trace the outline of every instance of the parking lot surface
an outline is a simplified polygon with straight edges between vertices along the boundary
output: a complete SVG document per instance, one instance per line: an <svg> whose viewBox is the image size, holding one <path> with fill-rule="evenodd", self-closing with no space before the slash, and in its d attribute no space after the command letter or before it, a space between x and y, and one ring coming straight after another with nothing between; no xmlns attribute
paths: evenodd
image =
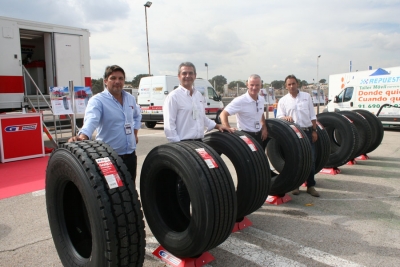
<svg viewBox="0 0 400 267"><path fill-rule="evenodd" d="M213 267L274 266L400 266L400 169L400 130L386 130L382 143L377 149L369 154L369 160L358 160L356 165L345 165L340 167L341 173L336 175L316 174L317 188L322 197L316 198L308 195L303 187L299 196L291 196L292 200L281 205L264 204L260 209L247 216L254 225L241 231L232 234L224 243L209 251L216 259L205 266ZM0 266L62 266L53 243L47 218L44 190L0 200ZM143 129L139 131L137 188L139 189L141 166L150 149L167 142L163 132L163 124L158 124L154 129ZM165 266L164 262L150 254L160 245L146 226L146 255L144 266ZM232 173L234 169L228 158L223 157Z"/></svg>

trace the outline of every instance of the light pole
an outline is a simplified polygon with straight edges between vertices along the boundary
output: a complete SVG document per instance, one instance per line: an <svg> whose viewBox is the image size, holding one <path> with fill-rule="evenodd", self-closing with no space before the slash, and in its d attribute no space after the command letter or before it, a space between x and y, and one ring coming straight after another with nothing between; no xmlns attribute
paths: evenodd
<svg viewBox="0 0 400 267"><path fill-rule="evenodd" d="M319 68L319 59L321 56L320 54L317 58L317 85L318 83L317 88L317 114L319 114L320 101L319 97L320 95L319 84L319 80L318 80L319 78L318 76L319 72L318 74Z"/></svg>
<svg viewBox="0 0 400 267"><path fill-rule="evenodd" d="M147 17L147 9L148 7L149 9L152 4L152 2L148 1L144 4L145 10L145 14L146 30L147 47L148 59L148 71L149 75L151 75L150 66L150 62L149 49L148 34Z"/></svg>
<svg viewBox="0 0 400 267"><path fill-rule="evenodd" d="M209 64L205 63L205 67L207 67L207 82L208 80L208 65Z"/></svg>

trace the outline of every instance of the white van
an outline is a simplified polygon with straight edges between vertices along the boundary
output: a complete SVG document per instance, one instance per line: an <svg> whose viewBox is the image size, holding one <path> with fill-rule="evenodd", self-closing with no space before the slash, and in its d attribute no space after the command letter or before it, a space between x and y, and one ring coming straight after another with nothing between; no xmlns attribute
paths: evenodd
<svg viewBox="0 0 400 267"><path fill-rule="evenodd" d="M400 125L400 67L391 68L371 70L367 71L330 75L329 80L329 93L330 101L325 110L330 112L344 110L364 109L369 111L376 115L383 125Z"/></svg>
<svg viewBox="0 0 400 267"><path fill-rule="evenodd" d="M138 91L138 103L141 109L142 117L142 122L145 122L146 127L150 128L154 128L157 122L163 122L163 112L162 108L166 97L170 92L179 86L179 80L177 76L153 76L141 78ZM218 117L224 106L220 96L215 91L211 84L207 80L201 79L196 79L193 86L203 95L206 100L206 106L205 108L207 117L216 121L218 121Z"/></svg>

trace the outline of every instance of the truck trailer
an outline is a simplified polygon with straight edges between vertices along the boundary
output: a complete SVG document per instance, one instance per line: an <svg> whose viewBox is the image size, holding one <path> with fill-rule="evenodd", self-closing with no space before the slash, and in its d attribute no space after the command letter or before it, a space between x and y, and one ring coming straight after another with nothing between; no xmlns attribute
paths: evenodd
<svg viewBox="0 0 400 267"><path fill-rule="evenodd" d="M391 68L380 68L373 70L337 74L329 76L329 102L324 112L333 112L343 110L365 109L371 112L377 116L384 126L400 126L400 67L393 67Z"/></svg>
<svg viewBox="0 0 400 267"><path fill-rule="evenodd" d="M89 43L89 38L90 34L88 30L84 29L6 17L0 17L0 27L1 31L0 42L0 59L0 111L15 110L22 108L27 97L37 94L37 87L43 95L49 95L49 87L54 86L69 86L69 81L73 81L74 86L82 86L91 87ZM28 77L32 77L33 81Z"/></svg>

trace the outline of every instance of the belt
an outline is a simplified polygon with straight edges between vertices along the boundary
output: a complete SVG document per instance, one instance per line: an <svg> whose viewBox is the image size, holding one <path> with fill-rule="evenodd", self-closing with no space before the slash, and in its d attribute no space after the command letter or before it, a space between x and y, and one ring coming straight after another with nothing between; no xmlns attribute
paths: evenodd
<svg viewBox="0 0 400 267"><path fill-rule="evenodd" d="M252 135L258 135L262 132L261 131L255 132L245 131L243 130L241 131L249 134Z"/></svg>
<svg viewBox="0 0 400 267"><path fill-rule="evenodd" d="M135 155L135 151L134 151L130 154L119 155L120 158L125 159L126 159L134 155Z"/></svg>
<svg viewBox="0 0 400 267"><path fill-rule="evenodd" d="M180 141L198 141L202 142L202 139L185 139L183 140Z"/></svg>
<svg viewBox="0 0 400 267"><path fill-rule="evenodd" d="M312 131L312 126L310 127L301 127L300 129L304 130L305 131Z"/></svg>

